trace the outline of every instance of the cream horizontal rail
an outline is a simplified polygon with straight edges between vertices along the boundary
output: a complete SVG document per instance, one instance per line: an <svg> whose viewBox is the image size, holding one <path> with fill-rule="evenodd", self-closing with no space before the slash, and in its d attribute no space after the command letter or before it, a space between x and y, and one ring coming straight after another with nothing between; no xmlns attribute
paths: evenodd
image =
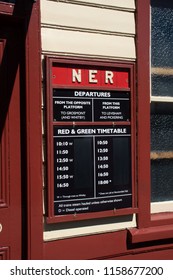
<svg viewBox="0 0 173 280"><path fill-rule="evenodd" d="M152 96L151 95L150 102L159 102L170 103L168 102L173 103L173 97L169 96Z"/></svg>
<svg viewBox="0 0 173 280"><path fill-rule="evenodd" d="M91 32L106 33L114 35L118 34L122 36L135 36L135 18L134 13L127 12L123 11L110 10L104 9L99 9L96 7L92 7L88 6L88 7L81 5L77 5L55 2L50 2L48 6L47 1L43 0L41 6L41 23L42 27L46 27L56 29L67 29L77 31L75 30L86 32Z"/></svg>
<svg viewBox="0 0 173 280"><path fill-rule="evenodd" d="M126 59L133 60L136 58L134 38L130 37L116 36L99 34L73 31L56 29L46 28L42 28L41 32L42 36L42 54L46 52L47 53L57 53L70 54L99 56L114 57L121 59Z"/></svg>
<svg viewBox="0 0 173 280"><path fill-rule="evenodd" d="M153 151L155 152L151 152L150 155L151 160L164 159L173 159L173 151L165 151L167 152L163 151L158 151L160 152Z"/></svg>
<svg viewBox="0 0 173 280"><path fill-rule="evenodd" d="M151 74L156 75L171 76L173 76L173 68L163 67L151 67Z"/></svg>
<svg viewBox="0 0 173 280"><path fill-rule="evenodd" d="M70 31L79 32L92 33L96 34L100 34L112 36L116 36L127 37L135 38L135 35L133 34L118 32L110 31L95 29L84 28L76 27L65 26L49 24L41 24L41 26L42 28L57 29Z"/></svg>
<svg viewBox="0 0 173 280"><path fill-rule="evenodd" d="M50 241L75 237L91 235L92 234L99 234L104 233L113 232L126 229L129 228L136 227L136 215L135 214L131 215L117 217L102 219L86 222L88 221L81 221L69 223L65 225L65 224L59 225L61 224L54 224L50 225L44 224L45 228L44 233L44 241Z"/></svg>
<svg viewBox="0 0 173 280"><path fill-rule="evenodd" d="M135 4L135 0L99 0L45 0L43 1L52 2L58 2L65 3L76 4L85 6L89 6L102 8L109 9L119 9L123 10L134 11L136 7Z"/></svg>

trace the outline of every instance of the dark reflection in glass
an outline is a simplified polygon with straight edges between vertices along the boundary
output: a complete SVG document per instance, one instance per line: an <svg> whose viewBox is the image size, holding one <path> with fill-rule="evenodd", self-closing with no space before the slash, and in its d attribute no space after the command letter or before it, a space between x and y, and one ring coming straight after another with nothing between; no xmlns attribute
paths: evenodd
<svg viewBox="0 0 173 280"><path fill-rule="evenodd" d="M173 9L173 0L167 0L164 1L160 0L151 0L151 69L151 73L152 95L157 96L173 96L173 74L171 70L173 69ZM157 67L157 72L153 69ZM159 67L159 73L158 71Z"/></svg>
<svg viewBox="0 0 173 280"><path fill-rule="evenodd" d="M160 0L151 0L151 46L152 44L151 53L151 65L157 67L173 67L173 12L173 1L171 0L166 0L164 1Z"/></svg>
<svg viewBox="0 0 173 280"><path fill-rule="evenodd" d="M168 201L173 200L173 159L161 159L159 160L152 160L151 163L151 182L152 186L151 195L151 202Z"/></svg>
<svg viewBox="0 0 173 280"><path fill-rule="evenodd" d="M151 201L153 202L166 201L173 200L173 104L165 102L152 102L151 107L151 149L152 153L151 159L152 157L151 164Z"/></svg>
<svg viewBox="0 0 173 280"><path fill-rule="evenodd" d="M161 75L152 75L151 79L152 87L152 95L155 96L169 96L173 97L173 77L171 75L167 76Z"/></svg>
<svg viewBox="0 0 173 280"><path fill-rule="evenodd" d="M151 150L153 151L157 150L158 151L167 151L172 150L173 152L173 105L172 103L160 102L152 102L151 107Z"/></svg>

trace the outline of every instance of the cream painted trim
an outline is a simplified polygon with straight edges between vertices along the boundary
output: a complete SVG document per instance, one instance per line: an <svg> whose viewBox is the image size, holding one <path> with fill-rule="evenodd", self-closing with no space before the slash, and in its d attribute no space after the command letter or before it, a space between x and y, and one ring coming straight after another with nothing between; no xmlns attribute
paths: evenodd
<svg viewBox="0 0 173 280"><path fill-rule="evenodd" d="M47 56L51 56L52 58L56 58L62 56L60 57L66 58L67 56L73 58L75 57L80 58L84 58L84 57L88 59L92 59L94 58L96 60L102 60L102 62L114 62L115 60L115 64L117 61L121 61L134 62L136 61L136 58L132 59L133 58L128 58L112 56L97 55L87 54L80 54L68 52L69 53L65 52L49 51L42 51L42 55Z"/></svg>
<svg viewBox="0 0 173 280"><path fill-rule="evenodd" d="M172 212L173 212L173 201L167 201L165 202L157 202L151 203L151 212L152 214L157 213Z"/></svg>
<svg viewBox="0 0 173 280"><path fill-rule="evenodd" d="M46 28L42 28L41 32L42 38L42 51L48 52L52 52L56 53L56 52L69 54L69 53L85 55L118 57L120 59L136 59L135 43L134 38L129 37L115 36L82 32L78 32L55 29Z"/></svg>
<svg viewBox="0 0 173 280"><path fill-rule="evenodd" d="M134 215L120 217L116 217L114 218L114 222L110 223L106 223L106 219L104 224L92 225L88 224L87 226L81 226L75 227L75 224L73 224L73 227L66 228L68 227L68 222L65 229L61 229L61 224L57 225L57 229L55 230L48 230L43 232L44 241L50 241L75 237L90 235L97 234L112 232L129 228L136 227L136 217L135 213ZM128 216L129 217L129 221L127 221Z"/></svg>
<svg viewBox="0 0 173 280"><path fill-rule="evenodd" d="M150 70L150 78L151 80L151 75L168 76L173 76L173 68L169 68L155 67L151 67ZM152 96L151 83L150 81L150 102L173 102L173 97L167 96Z"/></svg>
<svg viewBox="0 0 173 280"><path fill-rule="evenodd" d="M164 67L165 68L159 67L151 67L151 74L156 75L171 76L173 76L173 68L170 68L166 67L168 68Z"/></svg>
<svg viewBox="0 0 173 280"><path fill-rule="evenodd" d="M151 102L173 102L173 97L165 96L151 96Z"/></svg>
<svg viewBox="0 0 173 280"><path fill-rule="evenodd" d="M73 4L78 4L78 5L95 7L107 9L112 9L126 11L130 11L134 12L136 7L135 6L135 0L48 0L46 1L59 2Z"/></svg>
<svg viewBox="0 0 173 280"><path fill-rule="evenodd" d="M91 33L107 35L117 36L128 37L135 38L135 34L126 33L120 32L109 31L96 29L82 28L78 27L74 27L58 25L54 24L42 23L41 26L43 28L58 29L63 30L67 30L77 32L75 31L80 32Z"/></svg>
<svg viewBox="0 0 173 280"><path fill-rule="evenodd" d="M99 9L95 7L85 7L81 5L74 5L66 3L60 3L52 2L48 5L46 0L42 0L41 17L41 22L43 26L54 28L58 28L85 31L93 32L92 31L100 33L100 32L116 34L116 33L125 34L129 34L134 36L135 32L135 18L134 13L122 11L111 10L103 9Z"/></svg>
<svg viewBox="0 0 173 280"><path fill-rule="evenodd" d="M173 151L152 151L150 154L150 156L151 160L164 159L173 159Z"/></svg>

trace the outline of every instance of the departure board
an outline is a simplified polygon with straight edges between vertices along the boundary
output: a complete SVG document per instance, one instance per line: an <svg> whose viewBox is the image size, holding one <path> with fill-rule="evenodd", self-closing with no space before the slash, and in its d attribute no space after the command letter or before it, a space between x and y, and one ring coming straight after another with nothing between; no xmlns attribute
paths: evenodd
<svg viewBox="0 0 173 280"><path fill-rule="evenodd" d="M65 128L60 126L54 126L54 209L56 215L60 214L79 213L101 211L130 207L132 206L131 169L130 157L131 151L131 142L130 138L131 134L129 126L117 126L113 128L109 126L104 127L100 126L95 126L91 128L90 126L79 126L75 127L67 126Z"/></svg>
<svg viewBox="0 0 173 280"><path fill-rule="evenodd" d="M48 151L47 155L48 165L48 193L49 197L48 204L48 221L50 218L50 223L72 221L77 218L79 220L101 217L106 217L114 215L117 209L118 213L131 213L134 206L134 159L135 155L134 132L135 115L132 111L135 107L132 78L134 71L134 65L130 64L116 64L112 63L95 65L93 62L87 65L82 61L76 64L72 60L50 59L48 61L51 68L47 73L49 76L47 102Z"/></svg>

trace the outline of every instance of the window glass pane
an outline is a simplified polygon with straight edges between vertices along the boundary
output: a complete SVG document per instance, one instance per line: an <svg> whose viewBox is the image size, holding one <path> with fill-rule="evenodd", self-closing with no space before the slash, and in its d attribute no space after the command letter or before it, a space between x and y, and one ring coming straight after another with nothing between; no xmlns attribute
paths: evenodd
<svg viewBox="0 0 173 280"><path fill-rule="evenodd" d="M169 96L173 97L173 76L154 75L152 75L152 95L155 96Z"/></svg>
<svg viewBox="0 0 173 280"><path fill-rule="evenodd" d="M164 201L173 200L173 103L166 103L153 102L151 106L151 186L152 184L151 196L152 202L159 201Z"/></svg>
<svg viewBox="0 0 173 280"><path fill-rule="evenodd" d="M160 0L151 0L151 75L152 91L152 95L171 96L173 96L172 77L173 79L173 0L167 0L164 1Z"/></svg>
<svg viewBox="0 0 173 280"><path fill-rule="evenodd" d="M151 163L151 174L152 182L151 201L153 202L157 202L173 200L173 159L160 159L162 160L156 159L158 160L152 160Z"/></svg>
<svg viewBox="0 0 173 280"><path fill-rule="evenodd" d="M173 152L173 103L166 103L152 102L151 107L151 150L154 151L168 151L172 150Z"/></svg>

